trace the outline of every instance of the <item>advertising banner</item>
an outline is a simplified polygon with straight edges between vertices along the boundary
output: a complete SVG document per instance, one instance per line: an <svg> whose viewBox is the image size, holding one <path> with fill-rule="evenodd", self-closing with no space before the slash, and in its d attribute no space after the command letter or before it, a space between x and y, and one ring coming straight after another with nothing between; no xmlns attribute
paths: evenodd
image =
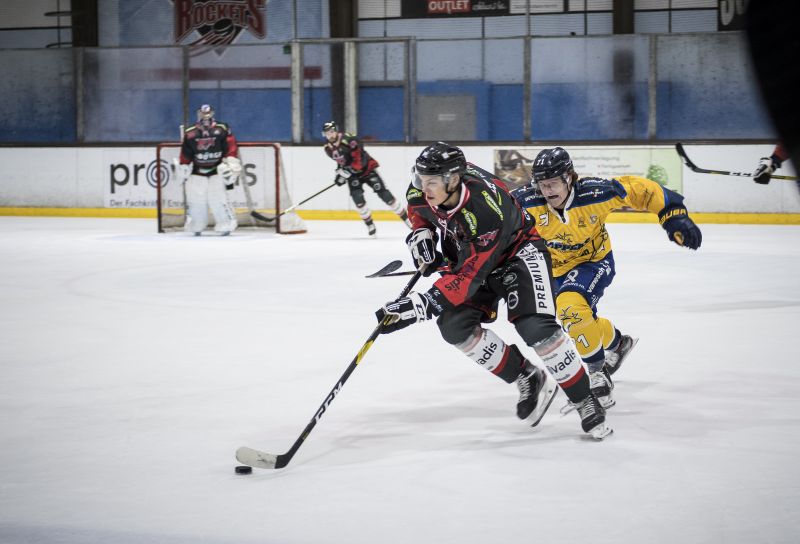
<svg viewBox="0 0 800 544"><path fill-rule="evenodd" d="M682 163L672 146L643 148L621 147L576 147L567 149L573 162L574 167L579 177L591 177L612 178L623 175L636 175L645 177L673 190L682 192ZM541 148L511 148L509 149L495 149L494 164L495 175L506 180L515 187L529 182L531 178L531 168L534 158Z"/></svg>
<svg viewBox="0 0 800 544"><path fill-rule="evenodd" d="M183 208L184 198L183 187L175 172L175 162L180 150L176 147L162 150L162 158L157 162L155 148L104 148L98 158L101 162L101 170L104 174L104 207L113 208L155 208L157 204L157 174L159 170L162 182L162 203L165 208ZM255 208L262 208L274 206L275 199L274 164L274 153L271 148L249 148L239 148L246 180ZM247 208L246 193L238 186L227 194L232 205L237 208Z"/></svg>
<svg viewBox="0 0 800 544"><path fill-rule="evenodd" d="M509 15L509 0L402 0L401 18L449 17L490 16Z"/></svg>

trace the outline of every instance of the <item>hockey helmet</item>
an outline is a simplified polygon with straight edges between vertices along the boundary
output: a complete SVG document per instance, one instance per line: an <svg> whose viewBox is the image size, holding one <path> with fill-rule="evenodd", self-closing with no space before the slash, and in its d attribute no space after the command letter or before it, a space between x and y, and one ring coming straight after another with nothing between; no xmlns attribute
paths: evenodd
<svg viewBox="0 0 800 544"><path fill-rule="evenodd" d="M337 124L333 121L328 121L324 123L323 123L321 132L323 136L324 137L325 137L327 132L331 131L335 131L338 132L338 128Z"/></svg>
<svg viewBox="0 0 800 544"><path fill-rule="evenodd" d="M436 142L423 150L415 161L413 184L417 189L422 189L422 182L419 176L426 175L437 175L442 176L444 182L446 183L450 175L455 173L460 175L464 173L466 169L466 160L463 152L459 147L453 146L444 142Z"/></svg>
<svg viewBox="0 0 800 544"><path fill-rule="evenodd" d="M531 172L533 181L539 181L559 177L564 178L573 171L573 163L567 151L560 147L556 147L542 150L536 157L533 163Z"/></svg>
<svg viewBox="0 0 800 544"><path fill-rule="evenodd" d="M214 123L214 116L215 112L212 106L208 104L203 104L197 111L197 123L202 126L209 127Z"/></svg>

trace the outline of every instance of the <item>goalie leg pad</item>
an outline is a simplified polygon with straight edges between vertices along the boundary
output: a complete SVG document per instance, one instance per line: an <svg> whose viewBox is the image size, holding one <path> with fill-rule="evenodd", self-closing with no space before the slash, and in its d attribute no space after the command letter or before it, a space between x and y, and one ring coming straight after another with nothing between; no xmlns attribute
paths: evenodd
<svg viewBox="0 0 800 544"><path fill-rule="evenodd" d="M559 329L550 337L532 346L541 359L548 371L555 379L570 400L574 403L581 401L590 393L590 382L579 355L571 338Z"/></svg>
<svg viewBox="0 0 800 544"><path fill-rule="evenodd" d="M215 225L214 230L217 232L232 232L236 229L238 225L235 212L228 199L225 183L221 176L216 175L208 178L208 205L215 219Z"/></svg>
<svg viewBox="0 0 800 544"><path fill-rule="evenodd" d="M188 232L200 233L208 226L208 178L196 175L190 175L185 184L185 189L187 209L187 216L188 220L185 227Z"/></svg>

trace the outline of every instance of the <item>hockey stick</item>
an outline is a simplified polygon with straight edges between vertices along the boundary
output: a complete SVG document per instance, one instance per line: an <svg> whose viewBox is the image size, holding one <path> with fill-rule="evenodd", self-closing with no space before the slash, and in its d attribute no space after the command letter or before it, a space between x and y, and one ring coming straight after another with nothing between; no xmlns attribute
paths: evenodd
<svg viewBox="0 0 800 544"><path fill-rule="evenodd" d="M369 275L365 276L365 278L372 278L384 276L389 274L395 271L402 266L402 261L396 260L389 263L379 270Z"/></svg>
<svg viewBox="0 0 800 544"><path fill-rule="evenodd" d="M334 182L312 195L298 203L282 211L279 216L290 212L299 206L305 203L314 198L320 194L337 185Z"/></svg>
<svg viewBox="0 0 800 544"><path fill-rule="evenodd" d="M240 463L257 468L276 469L286 467L300 447L304 442L334 399L341 390L347 380L380 334L383 324L383 321L377 325L340 378L319 407L313 417L289 450L285 453L276 455L246 447L240 447L236 452L236 458ZM406 296L421 277L421 272L417 271L404 288L396 300Z"/></svg>
<svg viewBox="0 0 800 544"><path fill-rule="evenodd" d="M733 176L752 177L753 173L724 171L720 170L713 170L701 168L695 165L688 157L681 143L676 143L676 150L679 155L687 167L693 171L699 173ZM793 180L798 180L799 178L795 176L778 175L772 174L770 179Z"/></svg>
<svg viewBox="0 0 800 544"><path fill-rule="evenodd" d="M408 270L410 271L403 271L387 273L380 276L374 276L377 277L383 277L402 276L407 276L412 275L416 273L416 271L412 271Z"/></svg>
<svg viewBox="0 0 800 544"><path fill-rule="evenodd" d="M240 184L243 188L248 209L251 216L259 220L269 223L276 222L276 217L267 217L255 210L255 206L251 196L250 190L244 175L244 171L241 171L238 177Z"/></svg>

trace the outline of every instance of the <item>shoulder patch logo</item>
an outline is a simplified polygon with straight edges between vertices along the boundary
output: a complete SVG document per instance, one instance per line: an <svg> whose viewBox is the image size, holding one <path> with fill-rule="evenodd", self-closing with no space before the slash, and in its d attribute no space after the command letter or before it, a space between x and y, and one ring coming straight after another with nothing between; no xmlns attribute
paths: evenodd
<svg viewBox="0 0 800 544"><path fill-rule="evenodd" d="M487 191L481 191L481 193L484 197L486 201L489 206L500 218L502 221L504 218L503 213L498 203L491 197Z"/></svg>
<svg viewBox="0 0 800 544"><path fill-rule="evenodd" d="M470 230L471 237L477 235L477 224L478 224L476 216L465 208L461 208L461 212Z"/></svg>

